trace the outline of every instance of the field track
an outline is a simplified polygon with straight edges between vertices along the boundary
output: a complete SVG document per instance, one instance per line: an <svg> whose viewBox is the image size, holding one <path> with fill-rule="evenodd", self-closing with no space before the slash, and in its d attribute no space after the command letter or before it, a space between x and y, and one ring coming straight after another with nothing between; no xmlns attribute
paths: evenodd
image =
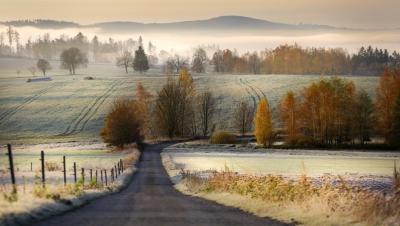
<svg viewBox="0 0 400 226"><path fill-rule="evenodd" d="M1 124L7 119L14 115L17 112L35 100L41 96L45 94L51 90L55 88L60 88L65 84L61 83L56 83L58 84L53 84L52 86L45 88L33 94L34 95L30 97L23 101L18 105L12 108L0 115L0 124Z"/></svg>
<svg viewBox="0 0 400 226"><path fill-rule="evenodd" d="M260 91L265 99L267 99L265 94L258 86L254 85L253 85L255 87ZM251 86L251 83L247 80L248 78L247 79L246 77L245 82L247 82L248 85Z"/></svg>
<svg viewBox="0 0 400 226"><path fill-rule="evenodd" d="M56 135L57 136L65 136L77 134L83 131L87 123L97 112L99 108L109 96L119 88L125 81L126 80L122 80L118 81L116 80L111 83L108 89L103 92L100 96L95 99L81 111L81 113L78 117L74 118L63 133Z"/></svg>

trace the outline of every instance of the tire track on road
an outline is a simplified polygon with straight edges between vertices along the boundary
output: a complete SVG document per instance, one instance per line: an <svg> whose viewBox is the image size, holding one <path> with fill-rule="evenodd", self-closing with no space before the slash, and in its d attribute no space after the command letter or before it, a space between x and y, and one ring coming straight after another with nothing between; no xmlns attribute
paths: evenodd
<svg viewBox="0 0 400 226"><path fill-rule="evenodd" d="M41 96L45 94L51 90L57 87L58 88L65 84L62 83L58 83L34 93L35 94L18 105L12 108L0 115L0 124L4 122L4 121L12 116L20 110L35 100Z"/></svg>
<svg viewBox="0 0 400 226"><path fill-rule="evenodd" d="M100 96L93 100L90 104L85 106L81 113L78 117L74 118L63 133L56 135L57 136L66 136L76 134L82 132L86 124L95 114L99 108L104 102L108 97L110 95L120 86L124 83L125 79L121 81L116 81L112 82L107 90L103 92ZM80 127L80 129L77 128Z"/></svg>

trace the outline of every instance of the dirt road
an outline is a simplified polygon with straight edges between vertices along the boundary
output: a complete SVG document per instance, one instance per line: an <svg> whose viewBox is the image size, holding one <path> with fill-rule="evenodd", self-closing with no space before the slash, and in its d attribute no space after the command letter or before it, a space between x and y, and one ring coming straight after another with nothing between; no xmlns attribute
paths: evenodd
<svg viewBox="0 0 400 226"><path fill-rule="evenodd" d="M88 225L158 225L275 225L287 225L267 218L260 218L243 212L238 209L224 206L202 199L183 195L174 189L164 168L161 162L160 151L171 144L158 144L147 147L143 153L142 160L139 165L139 168L131 183L121 192L117 194L94 200L82 207L71 212L34 224L35 225L54 225L58 226L71 225L75 226Z"/></svg>

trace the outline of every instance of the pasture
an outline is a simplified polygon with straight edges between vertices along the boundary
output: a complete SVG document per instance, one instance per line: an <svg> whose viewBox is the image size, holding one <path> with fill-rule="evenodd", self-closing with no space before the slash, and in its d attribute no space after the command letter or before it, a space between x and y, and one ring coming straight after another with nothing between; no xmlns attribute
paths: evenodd
<svg viewBox="0 0 400 226"><path fill-rule="evenodd" d="M118 68L112 64L103 64L89 63L87 68L78 69L76 75L71 75L66 71L59 70L59 62L51 61L52 70L47 72L46 76L51 76L52 81L46 82L26 83L27 79L33 77L27 68L36 64L36 60L14 59L0 58L0 144L12 143L21 144L49 143L79 141L100 141L99 133L102 127L110 105L115 99L121 96L135 97L137 83L141 82L154 96L167 79L160 69L151 69L145 74L133 73L132 68L127 75L124 69ZM299 91L305 86L318 79L321 76L307 75L248 75L214 74L192 74L196 85L196 89L200 91L206 88L211 89L217 100L217 112L214 119L217 129L226 128L233 131L231 119L235 105L242 101L248 101L255 109L261 97L267 98L274 114L278 102L288 90ZM365 89L372 97L374 89L378 86L379 77L342 76L354 81L358 89ZM83 80L87 76L92 76L95 80ZM36 72L35 76L42 76L42 72ZM20 70L20 74L16 74L16 69ZM279 122L275 115L275 121Z"/></svg>

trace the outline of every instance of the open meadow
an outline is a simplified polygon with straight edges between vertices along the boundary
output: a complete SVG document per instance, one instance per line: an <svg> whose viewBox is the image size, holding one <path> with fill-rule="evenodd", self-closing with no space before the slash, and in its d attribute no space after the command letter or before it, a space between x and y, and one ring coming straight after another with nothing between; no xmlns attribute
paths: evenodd
<svg viewBox="0 0 400 226"><path fill-rule="evenodd" d="M59 70L59 62L51 61L52 70L45 75L51 76L52 81L27 83L27 79L33 77L26 68L35 64L36 60L14 59L0 58L0 144L12 143L17 144L51 143L77 141L100 141L99 132L104 125L104 121L110 105L114 99L122 96L135 97L137 83L141 82L154 96L166 80L166 75L159 69L151 69L146 73L141 74L132 72L132 68L126 75L124 69L118 68L112 64L103 64L89 63L86 68L78 69L76 75L69 75L67 71ZM192 74L198 91L209 87L217 99L217 113L215 119L217 129L226 128L233 130L231 120L234 106L239 102L248 101L255 109L261 97L266 97L274 113L278 102L288 90L297 91L321 77L312 75L242 75L220 74ZM374 89L378 86L379 77L341 76L354 81L358 89L365 89L372 97ZM95 80L84 80L88 76L92 76ZM36 72L36 76L42 76L42 72ZM21 71L19 75L15 72L17 68Z"/></svg>

